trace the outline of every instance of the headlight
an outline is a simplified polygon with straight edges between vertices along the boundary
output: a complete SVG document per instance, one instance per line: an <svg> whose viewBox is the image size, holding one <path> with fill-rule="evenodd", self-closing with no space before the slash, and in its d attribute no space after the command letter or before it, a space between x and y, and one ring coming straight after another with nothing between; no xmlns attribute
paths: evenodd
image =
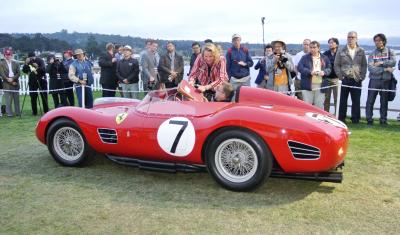
<svg viewBox="0 0 400 235"><path fill-rule="evenodd" d="M329 116L315 113L311 113L309 112L305 114L306 116L315 120L323 122L329 124L334 125L334 126L343 128L347 130L348 129L346 125L342 122L334 118L330 117Z"/></svg>

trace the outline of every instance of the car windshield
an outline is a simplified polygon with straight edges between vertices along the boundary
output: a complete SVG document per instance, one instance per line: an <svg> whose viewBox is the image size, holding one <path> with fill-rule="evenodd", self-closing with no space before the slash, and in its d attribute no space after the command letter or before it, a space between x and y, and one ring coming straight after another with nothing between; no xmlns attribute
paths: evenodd
<svg viewBox="0 0 400 235"><path fill-rule="evenodd" d="M139 104L137 107L138 108L149 104L152 103L164 100L168 100L173 101L178 100L174 98L179 94L177 90L177 88L170 88L172 89L157 90L149 91L147 94Z"/></svg>

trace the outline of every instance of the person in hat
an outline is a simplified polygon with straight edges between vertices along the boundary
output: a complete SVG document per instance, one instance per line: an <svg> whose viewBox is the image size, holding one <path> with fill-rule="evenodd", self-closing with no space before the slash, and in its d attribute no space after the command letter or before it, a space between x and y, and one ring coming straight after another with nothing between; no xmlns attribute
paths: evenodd
<svg viewBox="0 0 400 235"><path fill-rule="evenodd" d="M75 83L75 88L78 100L79 106L82 107L82 97L83 89L85 89L85 108L93 108L93 98L92 91L90 87L93 83L92 63L86 59L83 49L77 49L74 51L74 55L77 58L70 66L68 75L70 80Z"/></svg>
<svg viewBox="0 0 400 235"><path fill-rule="evenodd" d="M160 80L160 82L164 84L166 88L170 88L177 87L180 82L183 78L184 68L184 64L183 57L177 53L176 54L175 48L175 44L174 46L173 42L168 42L166 46L167 51L165 54L161 56L159 63L158 69Z"/></svg>
<svg viewBox="0 0 400 235"><path fill-rule="evenodd" d="M117 66L117 70L116 74L118 78L122 88L123 96L126 98L130 98L137 99L137 91L139 91L139 85L138 87L139 77L139 63L137 59L132 58L132 54L133 52L132 48L128 45L123 47L123 55L124 55L123 59L118 61Z"/></svg>
<svg viewBox="0 0 400 235"><path fill-rule="evenodd" d="M99 66L101 67L100 78L100 85L101 83L103 89L102 94L103 97L115 97L116 90L118 85L118 80L116 74L117 59L114 56L114 52L115 46L111 43L107 43L106 46L106 52L99 57Z"/></svg>
<svg viewBox="0 0 400 235"><path fill-rule="evenodd" d="M291 73L295 71L295 68L290 55L286 51L286 45L283 40L276 40L271 43L273 50L273 55L267 60L266 65L266 71L269 75L269 78L267 82L267 88L275 91L283 93L287 93L290 89L292 82L292 78Z"/></svg>
<svg viewBox="0 0 400 235"><path fill-rule="evenodd" d="M69 106L75 106L73 88L72 90L74 83L69 79L68 74L69 69L70 65L74 62L73 53L73 51L71 50L68 50L64 51L64 58L63 62L62 62L67 72L66 74L62 74L62 78L64 83L64 87L67 89L64 92L67 99L67 102Z"/></svg>
<svg viewBox="0 0 400 235"><path fill-rule="evenodd" d="M32 113L35 117L37 114L37 109L38 91L39 91L42 102L43 109L44 113L48 112L49 108L48 107L47 84L45 65L44 60L36 56L34 52L29 52L28 56L22 69L24 73L28 74L29 79L28 83L29 87L29 94L31 98L31 103Z"/></svg>
<svg viewBox="0 0 400 235"><path fill-rule="evenodd" d="M9 91L5 91L6 112L8 117L12 117L14 115L12 109L12 103L14 103L14 110L16 116L20 116L19 94L18 89L19 91L19 79L20 73L19 64L13 60L13 53L11 49L6 49L3 54L5 59L0 62L0 90L3 83L3 88ZM0 107L2 98L0 94ZM0 111L0 116L2 115Z"/></svg>
<svg viewBox="0 0 400 235"><path fill-rule="evenodd" d="M242 85L246 86L250 86L250 79L251 81L250 73L250 69L254 63L249 53L249 49L241 45L241 36L238 34L234 34L232 37L232 47L227 50L226 56L227 72L230 82L233 86L235 90Z"/></svg>

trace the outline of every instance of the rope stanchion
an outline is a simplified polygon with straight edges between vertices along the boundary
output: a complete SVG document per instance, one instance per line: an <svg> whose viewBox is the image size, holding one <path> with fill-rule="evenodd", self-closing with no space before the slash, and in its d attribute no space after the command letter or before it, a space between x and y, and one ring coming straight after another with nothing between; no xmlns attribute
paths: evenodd
<svg viewBox="0 0 400 235"><path fill-rule="evenodd" d="M86 85L83 85L82 83L81 87L82 91L81 89L81 95L82 97L81 96L82 101L81 99L82 108L85 108L85 93Z"/></svg>
<svg viewBox="0 0 400 235"><path fill-rule="evenodd" d="M340 101L341 93L342 81L340 80L338 80L337 87L337 100L335 110L335 115L338 120L339 118L339 113Z"/></svg>

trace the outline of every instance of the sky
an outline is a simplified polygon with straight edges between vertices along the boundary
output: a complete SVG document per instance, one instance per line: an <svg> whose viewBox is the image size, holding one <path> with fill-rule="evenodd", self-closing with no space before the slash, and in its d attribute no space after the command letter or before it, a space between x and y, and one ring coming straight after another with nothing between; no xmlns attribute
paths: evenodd
<svg viewBox="0 0 400 235"><path fill-rule="evenodd" d="M66 29L70 32L87 32L105 34L119 34L125 36L173 40L193 40L202 41L208 37L216 41L230 41L232 34L237 33L242 36L242 42L257 43L263 43L263 29L260 17L265 17L264 32L266 43L280 38L288 43L301 43L304 38L321 41L327 40L331 37L345 38L348 32L353 30L358 32L359 38L371 38L377 33L383 33L387 36L393 36L400 37L400 0L392 0L369 1L363 0L321 0L309 1L279 0L275 1L263 0L203 0L199 1L171 0L156 1L146 0L106 0L89 1L79 0L58 1L50 0L2 0L0 19L1 24L0 33L51 33Z"/></svg>

